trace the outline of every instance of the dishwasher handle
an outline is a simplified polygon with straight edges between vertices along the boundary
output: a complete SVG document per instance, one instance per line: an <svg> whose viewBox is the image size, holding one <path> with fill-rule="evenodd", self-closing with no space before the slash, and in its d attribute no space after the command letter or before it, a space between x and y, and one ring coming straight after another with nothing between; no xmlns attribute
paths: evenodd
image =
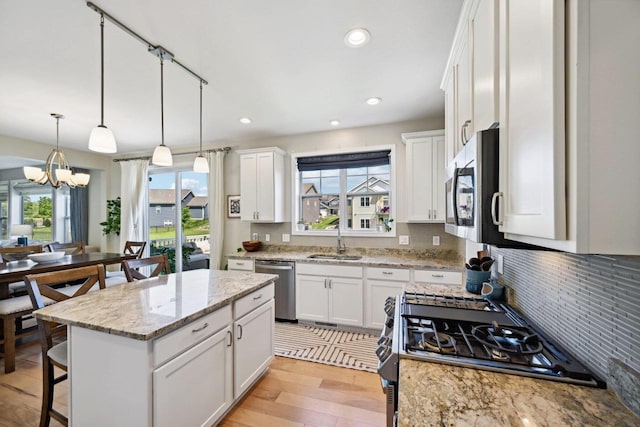
<svg viewBox="0 0 640 427"><path fill-rule="evenodd" d="M293 266L289 265L280 265L262 264L258 264L255 266L261 270L293 270Z"/></svg>

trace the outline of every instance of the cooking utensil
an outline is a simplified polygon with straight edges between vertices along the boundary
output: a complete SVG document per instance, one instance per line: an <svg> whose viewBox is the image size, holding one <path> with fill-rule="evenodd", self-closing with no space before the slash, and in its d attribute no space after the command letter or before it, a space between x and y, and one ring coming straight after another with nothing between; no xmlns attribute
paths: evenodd
<svg viewBox="0 0 640 427"><path fill-rule="evenodd" d="M481 261L479 258L473 257L469 259L468 263L472 266L476 265L480 267Z"/></svg>
<svg viewBox="0 0 640 427"><path fill-rule="evenodd" d="M472 267L469 263L465 263L465 265L466 269L471 270L472 268Z"/></svg>
<svg viewBox="0 0 640 427"><path fill-rule="evenodd" d="M480 266L482 271L489 271L494 261L491 259L487 260L489 261L482 262L481 266Z"/></svg>

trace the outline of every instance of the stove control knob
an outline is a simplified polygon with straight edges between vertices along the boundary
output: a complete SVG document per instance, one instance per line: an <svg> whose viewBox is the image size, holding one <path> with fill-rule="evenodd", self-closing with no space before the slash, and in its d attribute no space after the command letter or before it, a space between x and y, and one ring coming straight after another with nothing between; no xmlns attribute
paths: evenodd
<svg viewBox="0 0 640 427"><path fill-rule="evenodd" d="M393 328L394 322L394 318L392 317L387 317L387 319L385 321L385 325L389 328Z"/></svg>
<svg viewBox="0 0 640 427"><path fill-rule="evenodd" d="M378 341L377 340L378 345L384 345L388 346L390 344L391 340L391 338L387 336L381 336Z"/></svg>
<svg viewBox="0 0 640 427"><path fill-rule="evenodd" d="M379 360L383 362L391 355L391 348L385 345L380 345L376 350L376 354Z"/></svg>

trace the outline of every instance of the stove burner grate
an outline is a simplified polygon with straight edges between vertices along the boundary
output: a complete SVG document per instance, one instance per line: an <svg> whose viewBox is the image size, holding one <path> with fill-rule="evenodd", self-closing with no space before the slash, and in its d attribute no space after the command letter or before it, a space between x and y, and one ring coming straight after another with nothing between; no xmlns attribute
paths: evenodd
<svg viewBox="0 0 640 427"><path fill-rule="evenodd" d="M443 333L437 332L423 332L422 335L422 340L417 344L426 349L445 352L450 353L455 352L455 348L456 340L451 336Z"/></svg>
<svg viewBox="0 0 640 427"><path fill-rule="evenodd" d="M491 325L483 325L475 326L472 330L473 337L493 351L493 355L499 354L492 350L504 353L516 353L526 355L536 354L542 352L543 346L537 334L509 327L501 327L495 320Z"/></svg>

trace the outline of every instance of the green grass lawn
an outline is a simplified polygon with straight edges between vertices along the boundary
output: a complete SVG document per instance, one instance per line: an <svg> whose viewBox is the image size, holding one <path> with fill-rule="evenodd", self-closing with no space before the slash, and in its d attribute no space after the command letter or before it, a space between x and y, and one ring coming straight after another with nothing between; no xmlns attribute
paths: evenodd
<svg viewBox="0 0 640 427"><path fill-rule="evenodd" d="M209 224L208 220L194 220L189 222L183 230L183 234L186 236L209 234ZM175 227L169 227L160 226L156 227L150 227L150 239L163 239L174 238L176 233Z"/></svg>
<svg viewBox="0 0 640 427"><path fill-rule="evenodd" d="M321 221L318 223L310 224L311 229L325 229L329 226L331 226L339 219L338 215L333 215L325 218Z"/></svg>

